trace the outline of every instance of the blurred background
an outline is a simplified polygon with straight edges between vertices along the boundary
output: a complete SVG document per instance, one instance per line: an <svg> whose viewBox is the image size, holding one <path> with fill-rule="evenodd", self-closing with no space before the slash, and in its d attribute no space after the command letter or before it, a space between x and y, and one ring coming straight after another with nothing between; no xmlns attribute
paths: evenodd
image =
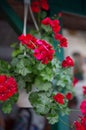
<svg viewBox="0 0 86 130"><path fill-rule="evenodd" d="M74 109L74 108L79 109L80 102L83 100L83 86L86 86L86 13L85 9L86 10L85 6L86 4L85 0L79 0L74 3L74 0L72 0L70 4L68 0L62 2L61 0L55 1L49 0L51 9L50 7L51 15L53 11L53 13L57 13L61 11L62 28L62 32L63 34L68 40L69 45L67 49L64 49L64 56L70 55L74 59L75 63L75 65L73 69L73 75L77 82L74 83L76 83L74 87L75 92L75 96L73 100L69 103L69 106ZM0 3L0 58L3 59L7 60L9 62L11 59L11 54L13 49L10 46L14 43L18 42L17 38L19 34L23 33L22 32L24 13L24 5L22 1L20 0L1 0ZM23 108L19 108L15 105L14 107L13 105L13 109L12 113L6 115L1 112L0 115L0 124L3 128L3 129L10 130L29 130L28 126L27 126L29 118L29 115L32 114L33 120L32 126L30 130L49 130L53 129L54 130L47 122L47 120L43 117L39 116L32 110L28 110L28 108L24 109ZM71 126L73 122L73 121L77 119L80 112L76 112L72 111L68 117L70 127ZM29 29L34 26L29 12L28 10L28 16L27 25L28 29ZM66 128L66 130L73 130L73 128ZM69 9L67 5L67 1L70 6L69 5ZM22 121L16 119L20 119L21 117ZM56 130L63 130L57 128ZM27 119L26 117L27 114Z"/></svg>

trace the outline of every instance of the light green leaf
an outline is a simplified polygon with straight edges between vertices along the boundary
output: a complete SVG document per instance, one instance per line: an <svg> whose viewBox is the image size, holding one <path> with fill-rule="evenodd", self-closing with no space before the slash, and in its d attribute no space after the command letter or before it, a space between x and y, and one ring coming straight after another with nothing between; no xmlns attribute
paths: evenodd
<svg viewBox="0 0 86 130"><path fill-rule="evenodd" d="M12 105L11 104L7 102L8 103L4 102L4 104L2 106L2 111L5 113L10 113L12 110Z"/></svg>
<svg viewBox="0 0 86 130"><path fill-rule="evenodd" d="M52 32L52 28L48 25L46 26L42 24L41 23L41 27L47 32Z"/></svg>
<svg viewBox="0 0 86 130"><path fill-rule="evenodd" d="M36 85L36 87L39 91L41 91L39 90L44 91L42 90L47 91L52 87L52 84L49 82L45 82L39 79L36 79L34 85L35 87Z"/></svg>
<svg viewBox="0 0 86 130"><path fill-rule="evenodd" d="M58 113L55 114L51 113L47 116L47 118L49 123L53 125L53 124L57 123L59 118Z"/></svg>

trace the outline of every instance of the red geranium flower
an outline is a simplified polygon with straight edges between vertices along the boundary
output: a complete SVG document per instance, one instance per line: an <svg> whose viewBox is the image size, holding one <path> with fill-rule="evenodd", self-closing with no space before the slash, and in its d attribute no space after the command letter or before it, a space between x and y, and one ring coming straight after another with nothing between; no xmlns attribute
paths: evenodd
<svg viewBox="0 0 86 130"><path fill-rule="evenodd" d="M75 120L74 125L76 129L77 130L86 130L82 124L78 121L76 121Z"/></svg>
<svg viewBox="0 0 86 130"><path fill-rule="evenodd" d="M46 12L49 8L48 1L46 0L34 0L36 1L32 1L31 6L33 12L35 13L39 13L41 10L42 9L46 10Z"/></svg>
<svg viewBox="0 0 86 130"><path fill-rule="evenodd" d="M86 95L86 86L81 87L83 88L83 94Z"/></svg>
<svg viewBox="0 0 86 130"><path fill-rule="evenodd" d="M17 84L14 78L12 77L8 77L5 75L0 75L0 100L3 101L7 100L8 99L12 96L17 92Z"/></svg>
<svg viewBox="0 0 86 130"><path fill-rule="evenodd" d="M86 115L86 100L83 100L81 103L80 107L82 114Z"/></svg>
<svg viewBox="0 0 86 130"><path fill-rule="evenodd" d="M62 61L62 66L63 68L68 67L73 67L74 66L74 62L72 58L69 56L67 56L65 60Z"/></svg>
<svg viewBox="0 0 86 130"><path fill-rule="evenodd" d="M45 25L50 25L51 19L48 17L47 17L40 22Z"/></svg>
<svg viewBox="0 0 86 130"><path fill-rule="evenodd" d="M74 76L73 81L73 86L75 86L78 82L78 78L77 80Z"/></svg>
<svg viewBox="0 0 86 130"><path fill-rule="evenodd" d="M47 63L53 59L53 56L55 52L52 46L44 40L37 40L38 47L34 50L34 57L39 60L44 64L49 64Z"/></svg>
<svg viewBox="0 0 86 130"><path fill-rule="evenodd" d="M70 67L74 66L74 62L72 58L69 56L67 56L66 59L66 61L69 67Z"/></svg>
<svg viewBox="0 0 86 130"><path fill-rule="evenodd" d="M45 25L50 25L54 33L55 34L59 32L60 31L60 27L59 20L53 20L48 17L44 19L40 22Z"/></svg>
<svg viewBox="0 0 86 130"><path fill-rule="evenodd" d="M59 20L53 20L50 22L50 26L51 26L54 33L55 34L59 32L60 30L60 25Z"/></svg>
<svg viewBox="0 0 86 130"><path fill-rule="evenodd" d="M19 40L20 40L22 44L27 46L27 47L31 49L35 49L37 45L36 42L37 39L35 37L30 34L24 35L23 34L19 36L18 39Z"/></svg>
<svg viewBox="0 0 86 130"><path fill-rule="evenodd" d="M33 1L31 4L31 8L34 13L39 13L40 11L40 2L38 1Z"/></svg>
<svg viewBox="0 0 86 130"><path fill-rule="evenodd" d="M0 84L4 83L5 82L7 77L4 75L0 75Z"/></svg>
<svg viewBox="0 0 86 130"><path fill-rule="evenodd" d="M49 7L48 2L47 0L42 0L40 1L41 5L41 8L47 11L48 9L49 11Z"/></svg>
<svg viewBox="0 0 86 130"><path fill-rule="evenodd" d="M68 44L67 39L60 34L56 33L55 35L55 39L59 41L60 43L60 47L68 47Z"/></svg>
<svg viewBox="0 0 86 130"><path fill-rule="evenodd" d="M68 67L68 65L65 59L64 61L63 59L62 66L64 68Z"/></svg>
<svg viewBox="0 0 86 130"><path fill-rule="evenodd" d="M69 91L66 95L66 99L71 100L73 97L72 93L70 92Z"/></svg>
<svg viewBox="0 0 86 130"><path fill-rule="evenodd" d="M64 95L60 93L57 93L54 97L53 95L54 100L60 104L64 104Z"/></svg>

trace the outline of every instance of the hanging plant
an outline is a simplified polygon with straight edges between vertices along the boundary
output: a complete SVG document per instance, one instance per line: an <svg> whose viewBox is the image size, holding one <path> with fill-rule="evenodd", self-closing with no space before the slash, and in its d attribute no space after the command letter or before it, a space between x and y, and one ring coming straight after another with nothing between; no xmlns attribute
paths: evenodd
<svg viewBox="0 0 86 130"><path fill-rule="evenodd" d="M73 81L71 70L71 66L72 68L74 66L74 62L70 56L68 56L62 61L59 60L56 55L56 52L60 53L61 48L67 48L68 44L67 39L61 34L60 33L60 28L61 30L59 19L54 19L47 17L46 17L42 20L40 20L40 29L39 27L37 31L30 30L29 34L21 34L18 38L19 42L15 48L15 49L12 54L12 59L10 63L8 63L2 60L0 60L0 100L2 104L2 110L5 112L10 112L14 103L16 103L19 97L19 90L23 88L25 89L28 94L28 100L30 100L30 102L33 108L36 112L37 113L47 118L50 124L52 124L56 123L59 119L59 114L60 114L64 115L69 113L71 111L68 107L68 101L72 99L73 95L72 93ZM40 8L37 8L40 4L36 1L32 3L32 10L35 10L36 12L40 11ZM43 3L41 3L41 7L41 8L45 9ZM46 9L48 9L48 6L46 2L44 4L46 5ZM54 46L54 39L56 43L56 44L55 48ZM39 9L38 11L34 7ZM39 5L36 7L35 4Z"/></svg>

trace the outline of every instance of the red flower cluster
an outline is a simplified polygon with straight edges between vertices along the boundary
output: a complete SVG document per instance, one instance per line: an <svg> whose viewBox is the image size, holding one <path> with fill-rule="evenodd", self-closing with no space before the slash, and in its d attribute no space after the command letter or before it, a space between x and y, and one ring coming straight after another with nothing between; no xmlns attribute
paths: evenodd
<svg viewBox="0 0 86 130"><path fill-rule="evenodd" d="M83 100L81 103L80 108L83 115L86 115L86 100Z"/></svg>
<svg viewBox="0 0 86 130"><path fill-rule="evenodd" d="M86 130L86 117L82 117L84 118L80 119L80 121L74 121L74 125L76 129L77 130Z"/></svg>
<svg viewBox="0 0 86 130"><path fill-rule="evenodd" d="M78 82L78 78L77 80L74 76L73 81L73 86L75 86Z"/></svg>
<svg viewBox="0 0 86 130"><path fill-rule="evenodd" d="M51 45L44 40L37 40L38 48L37 47L34 51L34 57L39 60L42 60L40 61L44 64L49 64L47 63L53 59L53 55L55 51L54 50Z"/></svg>
<svg viewBox="0 0 86 130"><path fill-rule="evenodd" d="M54 38L60 42L60 47L67 47L68 45L67 39L60 34L59 35L60 27L59 20L52 20L48 17L45 18L45 19L40 22L45 25L50 25L50 28L51 26L53 33L54 31Z"/></svg>
<svg viewBox="0 0 86 130"><path fill-rule="evenodd" d="M73 67L74 66L74 62L72 58L69 56L68 55L64 61L63 59L62 66L64 68L69 67Z"/></svg>
<svg viewBox="0 0 86 130"><path fill-rule="evenodd" d="M79 121L75 121L74 124L74 125L76 129L77 130L86 130L86 116L80 116L79 119Z"/></svg>
<svg viewBox="0 0 86 130"><path fill-rule="evenodd" d="M45 11L49 10L49 8L48 1L46 0L34 0L36 1L32 1L31 6L33 12L35 13L39 13L41 10L42 9L47 10Z"/></svg>
<svg viewBox="0 0 86 130"><path fill-rule="evenodd" d="M36 41L37 39L33 36L31 34L27 34L26 36L22 34L22 36L21 34L18 38L18 40L20 40L24 46L24 44L30 49L36 49L34 48L38 45L36 45Z"/></svg>
<svg viewBox="0 0 86 130"><path fill-rule="evenodd" d="M50 25L50 26L52 29L54 33L55 34L59 32L60 30L59 20L53 20L48 17L47 17L40 22L45 25Z"/></svg>
<svg viewBox="0 0 86 130"><path fill-rule="evenodd" d="M86 100L83 100L80 106L81 111L84 116L80 116L79 119L79 121L75 121L74 124L74 125L76 129L77 130L86 130Z"/></svg>
<svg viewBox="0 0 86 130"><path fill-rule="evenodd" d="M72 93L70 92L69 91L66 95L66 99L69 100L71 100L73 97Z"/></svg>
<svg viewBox="0 0 86 130"><path fill-rule="evenodd" d="M52 46L47 42L45 40L41 40L37 39L30 34L25 35L27 36L22 35L17 38L22 42L23 46L25 44L28 48L33 50L33 54L36 59L39 60L44 64L49 64L47 63L53 59L53 56L55 52L53 48L53 46Z"/></svg>
<svg viewBox="0 0 86 130"><path fill-rule="evenodd" d="M0 100L3 101L7 100L8 99L12 96L17 92L17 84L14 78L12 77L8 77L5 75L0 75Z"/></svg>
<svg viewBox="0 0 86 130"><path fill-rule="evenodd" d="M65 98L63 94L59 93L57 93L54 97L53 95L54 100L60 104L64 104L64 98Z"/></svg>
<svg viewBox="0 0 86 130"><path fill-rule="evenodd" d="M67 39L60 34L55 34L55 39L59 41L60 43L60 47L68 47L68 44Z"/></svg>
<svg viewBox="0 0 86 130"><path fill-rule="evenodd" d="M86 95L86 86L81 87L83 88L83 94Z"/></svg>
<svg viewBox="0 0 86 130"><path fill-rule="evenodd" d="M65 96L68 101L69 100L73 99L71 98L73 97L71 92L69 92L64 96L62 93L58 93L54 96L53 97L54 100L60 104L64 104L64 103Z"/></svg>

